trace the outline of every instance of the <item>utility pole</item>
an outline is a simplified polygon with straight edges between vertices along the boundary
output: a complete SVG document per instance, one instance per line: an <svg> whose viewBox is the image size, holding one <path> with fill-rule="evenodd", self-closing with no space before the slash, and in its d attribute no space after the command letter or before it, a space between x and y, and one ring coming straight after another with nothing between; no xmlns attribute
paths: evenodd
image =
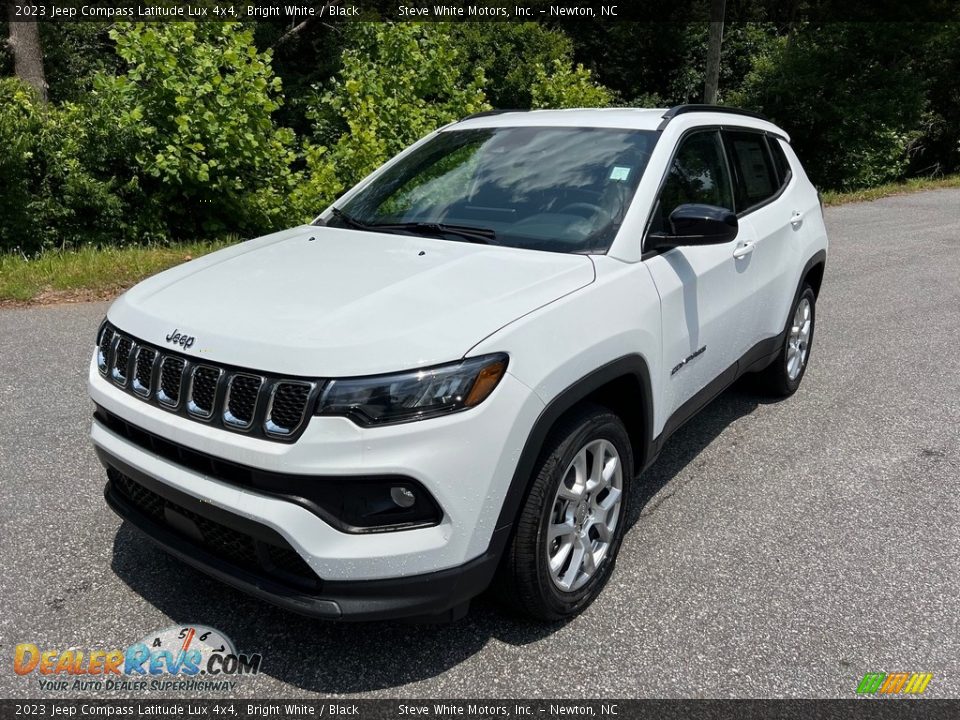
<svg viewBox="0 0 960 720"><path fill-rule="evenodd" d="M711 0L710 21L703 102L707 104L716 104L718 88L725 7L725 0Z"/></svg>
<svg viewBox="0 0 960 720"><path fill-rule="evenodd" d="M20 21L15 19L15 5L9 4L9 40L8 44L13 54L15 75L21 80L35 89L43 101L47 101L48 95L43 63L43 54L37 21Z"/></svg>

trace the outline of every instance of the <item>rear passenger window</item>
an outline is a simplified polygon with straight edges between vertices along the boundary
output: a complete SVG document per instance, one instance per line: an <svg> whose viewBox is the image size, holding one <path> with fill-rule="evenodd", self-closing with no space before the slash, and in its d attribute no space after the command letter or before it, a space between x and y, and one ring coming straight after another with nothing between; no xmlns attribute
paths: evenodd
<svg viewBox="0 0 960 720"><path fill-rule="evenodd" d="M769 136L767 138L768 145L771 152L779 180L780 187L786 185L792 177L792 170L779 139Z"/></svg>
<svg viewBox="0 0 960 720"><path fill-rule="evenodd" d="M725 136L736 176L737 196L737 211L743 212L767 200L779 190L780 184L767 145L765 136L760 133L726 131Z"/></svg>

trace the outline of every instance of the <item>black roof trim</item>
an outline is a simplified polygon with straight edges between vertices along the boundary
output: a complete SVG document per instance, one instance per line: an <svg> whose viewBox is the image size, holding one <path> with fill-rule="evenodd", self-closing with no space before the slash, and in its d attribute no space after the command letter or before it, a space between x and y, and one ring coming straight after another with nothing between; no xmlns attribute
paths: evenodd
<svg viewBox="0 0 960 720"><path fill-rule="evenodd" d="M663 121L657 129L662 130L671 120L678 115L699 112L712 112L745 116L771 122L768 118L759 113L738 108L727 106L700 104L684 104L675 106L667 110L662 117Z"/></svg>
<svg viewBox="0 0 960 720"><path fill-rule="evenodd" d="M472 114L462 118L456 122L461 122L472 119L498 115L502 114L520 112L527 112L527 110L519 109L494 109L492 110L484 111Z"/></svg>

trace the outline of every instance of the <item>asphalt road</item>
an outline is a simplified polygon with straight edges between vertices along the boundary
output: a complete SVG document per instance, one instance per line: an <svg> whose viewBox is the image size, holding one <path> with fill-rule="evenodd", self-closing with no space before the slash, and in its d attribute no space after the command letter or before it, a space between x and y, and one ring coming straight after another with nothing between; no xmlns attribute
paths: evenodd
<svg viewBox="0 0 960 720"><path fill-rule="evenodd" d="M960 697L960 211L960 190L943 190L830 209L831 254L818 309L818 327L809 371L797 396L771 405L740 386L727 392L675 436L644 479L646 491L631 507L630 528L614 576L595 606L566 625L541 627L502 616L481 600L466 619L450 626L334 625L303 619L232 591L165 556L120 523L101 499L104 476L87 439L91 407L85 393L85 371L103 304L0 311L0 697L43 696L34 677L16 677L10 665L14 645L25 641L52 648L123 647L168 624L201 623L221 629L244 651L264 653L263 673L238 681L237 696L282 697L319 693L397 697L851 697L864 672L921 671L934 673L926 695Z"/></svg>

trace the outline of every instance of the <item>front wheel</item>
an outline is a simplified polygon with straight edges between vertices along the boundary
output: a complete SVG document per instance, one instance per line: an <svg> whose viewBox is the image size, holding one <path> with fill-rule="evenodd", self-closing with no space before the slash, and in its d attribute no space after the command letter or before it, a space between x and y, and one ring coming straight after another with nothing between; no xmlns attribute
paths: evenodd
<svg viewBox="0 0 960 720"><path fill-rule="evenodd" d="M760 379L763 385L771 394L781 397L792 395L798 388L806 370L812 345L816 315L815 310L816 296L811 286L805 285L791 311L785 331L785 337L779 353L773 363L760 373Z"/></svg>
<svg viewBox="0 0 960 720"><path fill-rule="evenodd" d="M601 407L589 406L583 408L557 428L537 471L501 569L500 588L502 598L526 614L544 620L558 620L573 616L585 609L598 595L609 577L625 531L626 506L633 469L631 446L626 429L618 416Z"/></svg>

